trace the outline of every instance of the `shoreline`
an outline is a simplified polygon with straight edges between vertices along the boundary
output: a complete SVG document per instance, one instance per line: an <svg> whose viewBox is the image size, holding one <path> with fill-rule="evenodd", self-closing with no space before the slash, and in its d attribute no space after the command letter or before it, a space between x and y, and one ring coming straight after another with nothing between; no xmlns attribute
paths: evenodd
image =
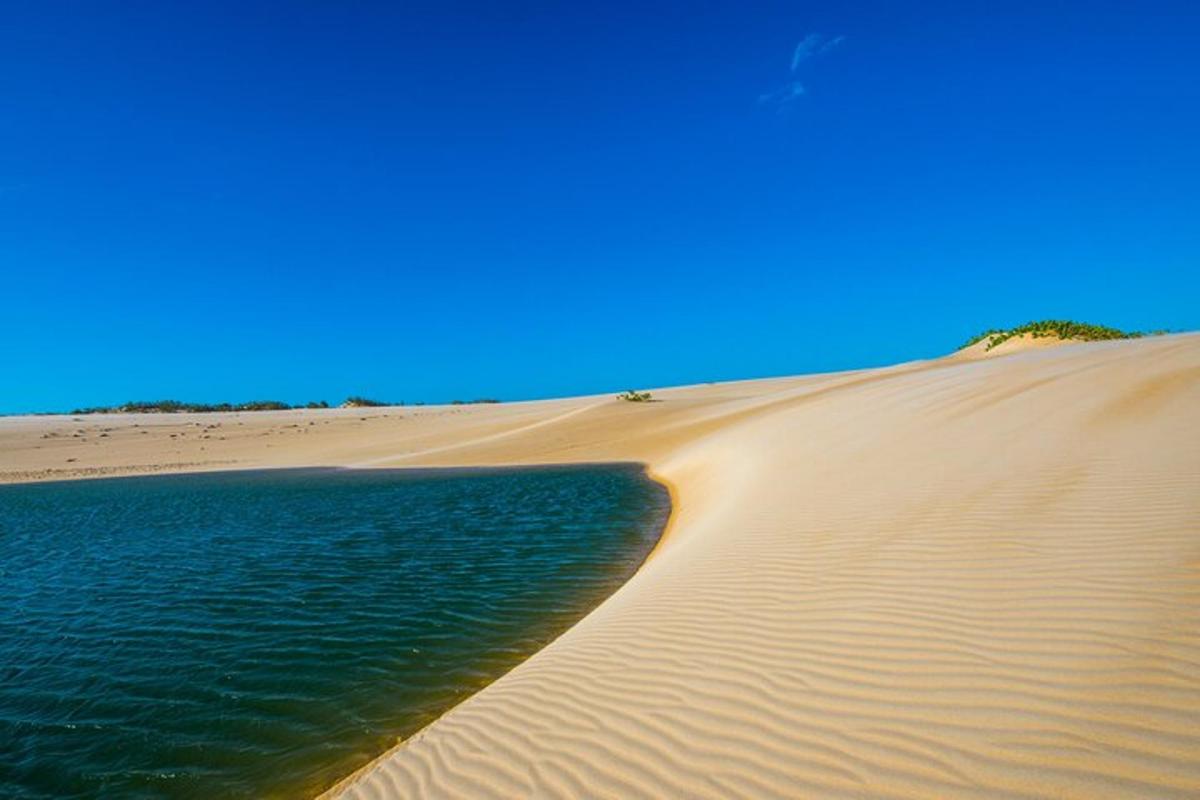
<svg viewBox="0 0 1200 800"><path fill-rule="evenodd" d="M338 796L371 771L379 766L408 743L437 723L456 708L487 688L487 684L449 708L437 718L398 742L328 788L314 796L312 800L327 800ZM655 543L623 586L627 584L643 571L666 544L678 517L678 507L677 490L674 484L664 477L656 475L646 464L638 464L644 476L664 488L668 496L669 510ZM509 671L491 683L498 681L547 648L593 613L609 599L611 595L603 599L576 623L540 649L514 665ZM587 462L594 465L612 466L612 462ZM532 469L563 465L538 465ZM379 469L376 467L367 467L361 469ZM503 470L507 467L496 467ZM617 587L613 594L621 588ZM578 466L573 464L565 466Z"/></svg>
<svg viewBox="0 0 1200 800"><path fill-rule="evenodd" d="M588 462L447 467L403 466L397 467L361 466L251 467L236 469L197 471L170 471L94 476L82 476L60 480L23 481L0 485L0 497L6 485L23 486L33 484L56 485L79 481L148 479L197 475L227 475L271 473L280 471L306 473L371 472L394 472L467 475L506 472L586 469L590 467L617 468L635 470L646 480L656 484L666 495L668 506L666 515L658 529L653 542L625 583L643 569L663 546L677 516L677 489L668 479L654 474L645 463L616 461L612 462ZM408 741L472 696L503 677L539 651L535 651L511 666L507 671L488 682L474 688L471 693L443 711L438 717L394 744L348 775L337 780L333 785L317 794L315 798L333 797ZM601 599L584 616L591 613L606 601L607 597Z"/></svg>
<svg viewBox="0 0 1200 800"><path fill-rule="evenodd" d="M322 453L330 461L442 467L636 461L667 488L672 507L662 535L632 578L561 636L321 797L562 795L975 797L1007 794L1187 797L1200 788L1200 633L1170 622L1195 612L1200 514L1200 335L1042 348L974 361L946 359L875 370L661 390L647 406L575 398L455 413L439 408L395 418L314 422L326 435L296 433L265 421L212 453L193 436L178 453L230 457L248 466L298 466ZM135 464L152 435L113 430L127 447L106 449L91 441L55 446L53 456L105 454L107 467ZM15 442L0 420L0 448L38 464L32 437Z"/></svg>
<svg viewBox="0 0 1200 800"><path fill-rule="evenodd" d="M163 775L163 784L305 798L320 792L495 680L585 616L638 570L660 539L670 512L667 491L638 464L378 469L304 468L191 473L0 487L14 613L7 615L17 675L6 709L39 709L29 721L29 769L13 775L16 791L55 791L53 778L39 779L37 770L62 771L57 788L111 777L113 786L135 791L141 774ZM94 701L109 707L102 736L129 749L128 759L92 749L54 710ZM188 739L204 749L170 770L169 755L124 722L144 718L146 730ZM57 617L48 598L75 596L103 586L108 594ZM37 655L63 651L87 666L73 669ZM59 644L65 628L89 640L85 648ZM110 666L157 663L147 675ZM78 763L37 756L78 753ZM146 703L113 688L126 682ZM42 613L31 619L20 612L27 606Z"/></svg>
<svg viewBox="0 0 1200 800"><path fill-rule="evenodd" d="M312 800L330 800L341 795L361 779L434 725L447 715L495 682L502 680L509 674L563 637L608 601L610 594L589 611L586 615L541 648L515 664L508 672L464 698L424 726L396 743L326 789L313 796ZM613 594L629 583L646 568L665 545L678 519L678 491L674 483L663 476L655 474L647 464L637 464L644 477L662 487L668 495L669 511L655 542L631 576ZM586 462L578 464L561 464L523 465L531 469L551 467L595 465L610 466L624 462ZM352 467L354 469L373 470L381 467ZM511 469L511 466L496 466L495 469ZM401 469L422 469L421 466Z"/></svg>

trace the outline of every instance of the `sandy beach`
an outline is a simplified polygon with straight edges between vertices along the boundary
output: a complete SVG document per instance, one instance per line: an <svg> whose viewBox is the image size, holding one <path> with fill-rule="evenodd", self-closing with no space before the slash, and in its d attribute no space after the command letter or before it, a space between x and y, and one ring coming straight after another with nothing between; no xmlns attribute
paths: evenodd
<svg viewBox="0 0 1200 800"><path fill-rule="evenodd" d="M1001 353L974 352L882 369L652 390L655 403L626 403L607 395L521 403L209 414L0 417L0 483L157 472L315 465L364 468L637 461L670 486L675 508L663 541L636 576L558 640L330 792L348 798L419 797L1187 798L1200 796L1200 334L1093 343L1006 342Z"/></svg>

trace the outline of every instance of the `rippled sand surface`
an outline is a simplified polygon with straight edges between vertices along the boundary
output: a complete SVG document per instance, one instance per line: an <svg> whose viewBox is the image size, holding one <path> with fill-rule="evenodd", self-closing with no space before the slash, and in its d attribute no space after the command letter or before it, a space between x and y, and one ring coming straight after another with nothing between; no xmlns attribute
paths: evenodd
<svg viewBox="0 0 1200 800"><path fill-rule="evenodd" d="M170 459L262 463L465 464L640 460L672 485L676 507L665 542L629 582L561 638L336 789L343 797L451 797L1192 798L1200 793L1200 337L1193 334L1026 350L976 361L942 359L877 370L655 390L656 404L631 404L601 397L464 409L389 410L351 420L337 415L258 418L244 440L222 448L173 445ZM0 426L10 480L47 470L148 469L167 459L134 440L123 448L36 439L79 422L11 422ZM328 433L295 435L277 426L310 422ZM120 429L123 440L149 439ZM88 420L97 427L128 422Z"/></svg>

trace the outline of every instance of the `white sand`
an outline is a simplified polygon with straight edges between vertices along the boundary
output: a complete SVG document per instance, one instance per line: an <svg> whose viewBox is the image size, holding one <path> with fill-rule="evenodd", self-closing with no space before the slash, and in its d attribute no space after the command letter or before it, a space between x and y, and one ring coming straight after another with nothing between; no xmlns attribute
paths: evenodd
<svg viewBox="0 0 1200 800"><path fill-rule="evenodd" d="M1200 797L1200 335L1029 349L982 360L950 359L861 372L655 391L662 402L629 405L607 397L496 406L195 416L227 439L208 438L178 417L0 419L0 480L62 477L135 471L298 464L426 465L640 460L672 485L677 505L666 540L633 579L563 637L341 786L345 797L714 797L926 798L945 797Z"/></svg>

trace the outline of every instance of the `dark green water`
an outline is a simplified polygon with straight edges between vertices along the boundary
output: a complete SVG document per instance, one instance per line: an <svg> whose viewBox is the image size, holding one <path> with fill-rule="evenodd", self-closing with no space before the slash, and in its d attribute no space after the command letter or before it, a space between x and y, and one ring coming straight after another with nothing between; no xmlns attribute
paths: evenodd
<svg viewBox="0 0 1200 800"><path fill-rule="evenodd" d="M319 792L514 666L578 620L632 574L655 543L670 508L666 493L634 467L589 466L522 470L404 471L289 470L146 477L0 487L0 798L295 797Z"/></svg>

